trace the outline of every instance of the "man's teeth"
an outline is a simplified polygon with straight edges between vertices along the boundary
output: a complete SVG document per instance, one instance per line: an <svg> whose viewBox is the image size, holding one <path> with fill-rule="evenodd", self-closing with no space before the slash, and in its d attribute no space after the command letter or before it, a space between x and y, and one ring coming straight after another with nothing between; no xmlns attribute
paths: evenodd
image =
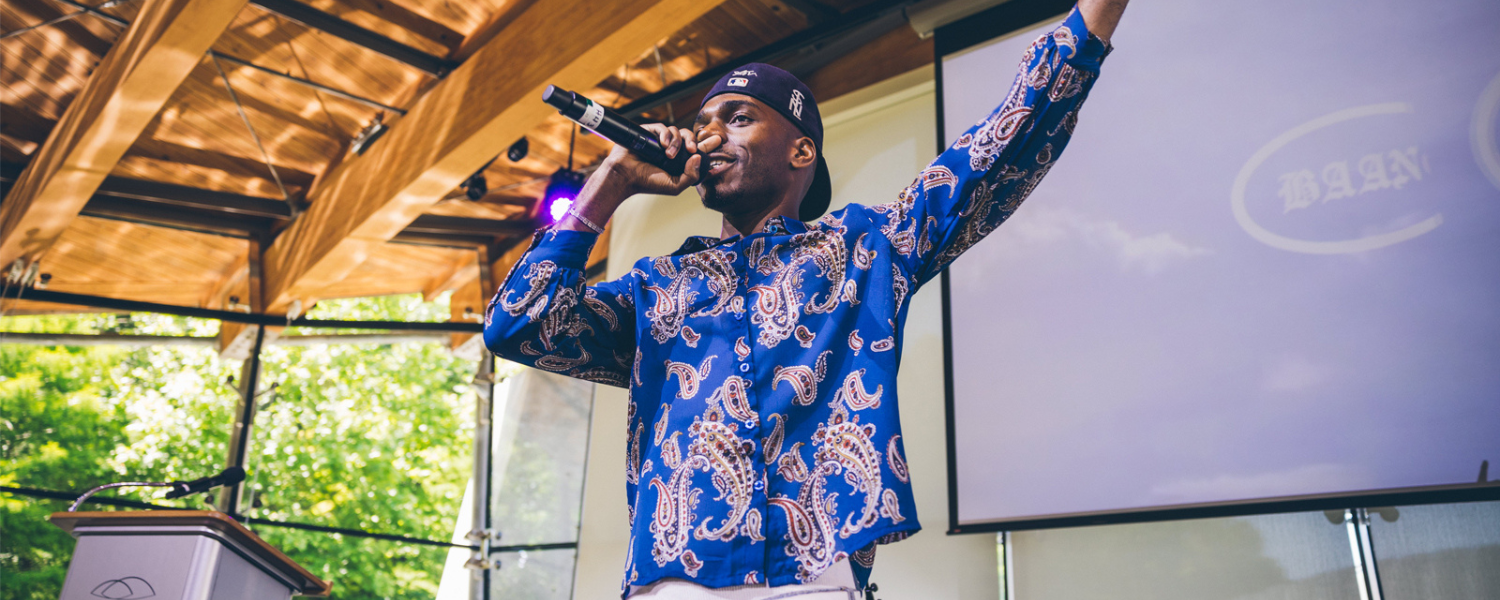
<svg viewBox="0 0 1500 600"><path fill-rule="evenodd" d="M712 169L716 169L723 165L728 164L727 161L720 159L711 159L709 162L709 167Z"/></svg>

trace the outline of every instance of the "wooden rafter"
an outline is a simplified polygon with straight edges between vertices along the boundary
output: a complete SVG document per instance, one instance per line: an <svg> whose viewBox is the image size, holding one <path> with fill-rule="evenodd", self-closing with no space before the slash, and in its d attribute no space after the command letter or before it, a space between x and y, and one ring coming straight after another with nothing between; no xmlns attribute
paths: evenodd
<svg viewBox="0 0 1500 600"><path fill-rule="evenodd" d="M538 99L547 84L589 90L621 65L621 56L635 56L716 6L717 0L629 0L603 10L588 0L560 0L534 4L425 96L367 154L348 160L322 178L310 196L311 208L272 244L266 255L265 304L271 312L283 310L296 298L309 306L319 290L338 281L362 263L374 246L389 240L461 182L554 111Z"/></svg>
<svg viewBox="0 0 1500 600"><path fill-rule="evenodd" d="M36 151L0 210L0 264L9 264L18 258L36 260L47 250L77 216L106 177L245 4L247 0L146 0L138 16L100 63L41 148Z"/></svg>

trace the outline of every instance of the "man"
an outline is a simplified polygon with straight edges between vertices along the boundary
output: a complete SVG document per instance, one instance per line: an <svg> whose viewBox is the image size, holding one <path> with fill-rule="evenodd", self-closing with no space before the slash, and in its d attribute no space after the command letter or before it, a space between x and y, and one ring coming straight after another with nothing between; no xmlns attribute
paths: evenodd
<svg viewBox="0 0 1500 600"><path fill-rule="evenodd" d="M851 598L866 586L877 546L919 531L899 429L895 388L908 296L1010 215L1046 173L1071 136L1078 111L1098 71L1126 0L1083 0L1060 26L1033 43L1002 106L959 138L888 205L851 205L820 219L830 197L819 111L808 88L785 71L757 63L730 72L711 89L691 130L651 125L670 155L691 152L684 175L673 177L616 147L589 179L566 217L538 236L503 284L486 312L485 343L506 358L542 369L631 389L626 467L632 538L625 570L624 595L643 598ZM622 202L635 193L676 194L695 184L705 206L724 215L719 238L692 237L673 255L641 260L619 280L585 287L584 263L603 225Z"/></svg>

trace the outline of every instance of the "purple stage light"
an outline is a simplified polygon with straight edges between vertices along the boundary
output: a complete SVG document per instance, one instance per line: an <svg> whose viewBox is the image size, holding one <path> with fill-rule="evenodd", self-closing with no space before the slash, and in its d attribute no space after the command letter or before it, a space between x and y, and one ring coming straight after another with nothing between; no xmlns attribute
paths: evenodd
<svg viewBox="0 0 1500 600"><path fill-rule="evenodd" d="M572 205L582 187L585 178L583 174L565 169L560 169L552 175L543 199L543 205L546 209L546 216L551 217L551 222L555 223L561 219Z"/></svg>
<svg viewBox="0 0 1500 600"><path fill-rule="evenodd" d="M566 214L573 204L573 199L566 197L557 197L552 200L549 208L549 212L553 222L558 222Z"/></svg>

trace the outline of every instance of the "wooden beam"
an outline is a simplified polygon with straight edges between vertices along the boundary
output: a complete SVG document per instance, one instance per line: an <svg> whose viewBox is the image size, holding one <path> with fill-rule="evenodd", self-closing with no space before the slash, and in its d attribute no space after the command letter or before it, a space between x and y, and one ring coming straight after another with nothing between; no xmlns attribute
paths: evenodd
<svg viewBox="0 0 1500 600"><path fill-rule="evenodd" d="M85 206L91 196L239 12L247 0L146 0L138 16L101 62L14 186L0 210L0 264L8 265L20 257L32 261L41 257Z"/></svg>
<svg viewBox="0 0 1500 600"><path fill-rule="evenodd" d="M450 58L456 61L461 62L465 61L479 50L484 47L535 3L538 0L511 0L498 10L491 13L485 21L463 40L459 47Z"/></svg>
<svg viewBox="0 0 1500 600"><path fill-rule="evenodd" d="M327 2L328 6L323 6L324 2L308 2L316 7L331 13L341 15L339 10L345 7L363 12L404 29L416 35L447 48L449 54L463 41L464 36L451 28L422 14L387 0L342 0L338 2Z"/></svg>
<svg viewBox="0 0 1500 600"><path fill-rule="evenodd" d="M433 276L424 287L422 293L424 302L434 302L443 292L457 289L469 281L478 277L479 271L478 264L473 256L466 256L433 272Z"/></svg>
<svg viewBox="0 0 1500 600"><path fill-rule="evenodd" d="M804 80L819 102L823 103L845 94L934 63L933 38L920 39L910 27L903 25L857 48L809 74Z"/></svg>
<svg viewBox="0 0 1500 600"><path fill-rule="evenodd" d="M538 99L546 84L588 89L607 77L627 57L634 57L714 7L722 0L624 0L603 11L590 0L557 0L534 4L425 96L365 155L348 159L334 172L322 178L310 197L311 207L271 245L266 258L266 306L275 313L300 298L306 306L316 299L317 291L342 279L370 254L372 246L391 239L443 196L555 111Z"/></svg>
<svg viewBox="0 0 1500 600"><path fill-rule="evenodd" d="M262 280L262 244L253 237L248 240L244 275L229 285L226 294L232 292L241 298L241 303L248 304L252 313L262 313L264 308L260 303ZM247 358L254 347L254 340L259 326L221 320L217 346L221 358L242 360ZM274 341L284 328L276 327L267 327L265 342Z"/></svg>
<svg viewBox="0 0 1500 600"><path fill-rule="evenodd" d="M111 41L102 38L84 24L76 20L69 20L52 25L64 33L71 40L96 56L104 56L113 45ZM19 0L7 3L9 8L32 17L39 22L49 21L77 11L70 10L66 11L50 0ZM14 29L16 24L12 23L6 29ZM86 15L83 18L93 18Z"/></svg>
<svg viewBox="0 0 1500 600"><path fill-rule="evenodd" d="M236 176L270 180L271 176L268 168L261 159L227 154L212 150L190 147L154 138L158 125L150 125L141 134L126 155L198 166L221 171ZM5 115L4 121L0 123L0 134L19 140L42 144L55 126L56 122L36 114L23 107L3 104L0 109ZM305 189L311 185L314 175L286 165L277 165L278 173L286 185Z"/></svg>
<svg viewBox="0 0 1500 600"><path fill-rule="evenodd" d="M231 310L235 309L228 300L234 288L244 282L248 281L249 271L249 252L238 258L219 274L217 278L208 285L202 298L199 303L199 307L218 310ZM244 304L247 299L239 296L239 303Z"/></svg>

